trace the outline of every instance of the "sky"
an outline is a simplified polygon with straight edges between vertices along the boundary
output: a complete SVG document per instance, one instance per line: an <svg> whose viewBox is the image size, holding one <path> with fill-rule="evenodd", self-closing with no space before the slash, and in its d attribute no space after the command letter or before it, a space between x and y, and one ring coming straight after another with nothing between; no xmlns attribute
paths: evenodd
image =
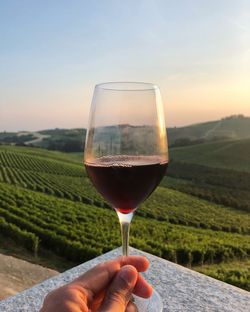
<svg viewBox="0 0 250 312"><path fill-rule="evenodd" d="M160 87L165 108L166 123L168 127L179 126L216 119L234 114L243 114L250 117L250 0L212 0L208 1L192 0L125 0L86 1L82 0L45 0L41 1L27 0L1 0L0 5L0 131L38 130L52 128L67 128L86 127L94 86L98 83L110 81L140 81L156 83Z"/></svg>

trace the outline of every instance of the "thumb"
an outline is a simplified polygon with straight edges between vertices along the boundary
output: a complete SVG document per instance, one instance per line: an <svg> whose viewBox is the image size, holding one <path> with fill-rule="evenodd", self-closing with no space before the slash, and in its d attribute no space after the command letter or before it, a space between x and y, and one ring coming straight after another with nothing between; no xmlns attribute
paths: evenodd
<svg viewBox="0 0 250 312"><path fill-rule="evenodd" d="M127 266L123 266L117 274L110 286L109 290L107 292L102 305L98 312L124 312L129 301L132 293L137 281L138 276L138 272L134 267L130 265L125 265Z"/></svg>

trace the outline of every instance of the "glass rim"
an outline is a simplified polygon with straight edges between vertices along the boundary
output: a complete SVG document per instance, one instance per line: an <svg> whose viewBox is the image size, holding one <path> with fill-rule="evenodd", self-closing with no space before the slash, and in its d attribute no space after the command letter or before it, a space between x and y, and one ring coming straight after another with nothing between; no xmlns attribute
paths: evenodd
<svg viewBox="0 0 250 312"><path fill-rule="evenodd" d="M124 81L120 82L107 82L98 84L94 87L100 89L114 91L150 91L159 89L159 88L156 84L144 82L131 82Z"/></svg>

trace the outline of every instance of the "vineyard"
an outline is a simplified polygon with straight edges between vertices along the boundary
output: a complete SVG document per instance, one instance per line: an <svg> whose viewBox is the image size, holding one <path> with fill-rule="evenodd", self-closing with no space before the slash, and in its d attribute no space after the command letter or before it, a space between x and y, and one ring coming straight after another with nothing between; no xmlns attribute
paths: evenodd
<svg viewBox="0 0 250 312"><path fill-rule="evenodd" d="M250 260L240 262L238 261L233 261L229 263L223 263L211 265L205 265L197 269L198 272L208 275L212 277L234 285L248 290L250 289L250 272L249 268L250 264Z"/></svg>
<svg viewBox="0 0 250 312"><path fill-rule="evenodd" d="M0 193L1 215L5 221L27 231L27 235L31 233L35 235L33 238L34 242L30 246L36 253L38 248L37 240L45 247L54 250L60 255L75 261L84 261L120 245L118 220L115 212L96 207L65 200L59 200L50 196L40 194L17 188L2 184ZM132 229L132 245L136 247L182 264L192 264L210 263L232 259L243 259L250 255L250 244L248 236L208 230L197 229L190 227L173 225L163 222L136 217Z"/></svg>
<svg viewBox="0 0 250 312"><path fill-rule="evenodd" d="M184 162L194 164L198 164L211 167L217 168L221 168L238 171L245 172L250 172L250 165L249 161L250 157L250 153L249 124L245 129L244 139L236 140L214 141L201 144L175 148L171 150L171 157L176 161ZM248 124L250 120L248 117Z"/></svg>
<svg viewBox="0 0 250 312"><path fill-rule="evenodd" d="M39 149L8 147L0 147L0 233L10 237L37 255L41 247L48 249L63 257L78 263L92 258L120 245L120 239L118 219L113 210L94 189L86 176L83 166L75 162L63 154L49 152ZM163 183L148 200L147 200L137 212L131 230L131 245L138 248L159 256L184 265L193 266L206 264L221 263L228 261L246 261L250 254L250 217L247 212L209 202L190 195L169 188ZM248 288L243 274L242 282L239 286Z"/></svg>
<svg viewBox="0 0 250 312"><path fill-rule="evenodd" d="M96 192L86 175L82 165L70 164L61 161L53 160L49 160L28 155L24 155L4 150L0 154L0 161L2 166L0 168L0 181L3 182L23 187L28 189L87 204L92 204L98 207L110 208L109 204L105 202L101 196ZM159 187L153 194L141 207L136 213L141 216L151 218L161 221L167 221L174 224L190 225L196 227L217 230L222 230L228 232L245 233L250 234L250 217L248 213L236 211L235 209L222 207L167 188ZM17 169L18 165L20 169Z"/></svg>

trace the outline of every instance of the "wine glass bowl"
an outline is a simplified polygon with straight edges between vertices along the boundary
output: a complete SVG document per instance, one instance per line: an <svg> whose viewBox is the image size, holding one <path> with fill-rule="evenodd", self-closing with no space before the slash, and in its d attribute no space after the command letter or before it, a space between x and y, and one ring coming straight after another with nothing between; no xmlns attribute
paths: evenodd
<svg viewBox="0 0 250 312"><path fill-rule="evenodd" d="M166 162L168 159L168 154L164 113L160 91L158 87L152 84L146 83L107 83L96 85L94 93L91 108L86 138L84 161L89 161L103 156L120 155L156 155L161 156ZM124 84L124 89L121 88Z"/></svg>
<svg viewBox="0 0 250 312"><path fill-rule="evenodd" d="M163 105L159 88L155 85L148 83L134 82L101 83L95 87L91 108L86 138L84 157L85 168L90 179L97 190L112 206L117 212L121 226L123 255L128 255L129 229L134 212L143 201L150 196L165 175L168 163L168 149Z"/></svg>

